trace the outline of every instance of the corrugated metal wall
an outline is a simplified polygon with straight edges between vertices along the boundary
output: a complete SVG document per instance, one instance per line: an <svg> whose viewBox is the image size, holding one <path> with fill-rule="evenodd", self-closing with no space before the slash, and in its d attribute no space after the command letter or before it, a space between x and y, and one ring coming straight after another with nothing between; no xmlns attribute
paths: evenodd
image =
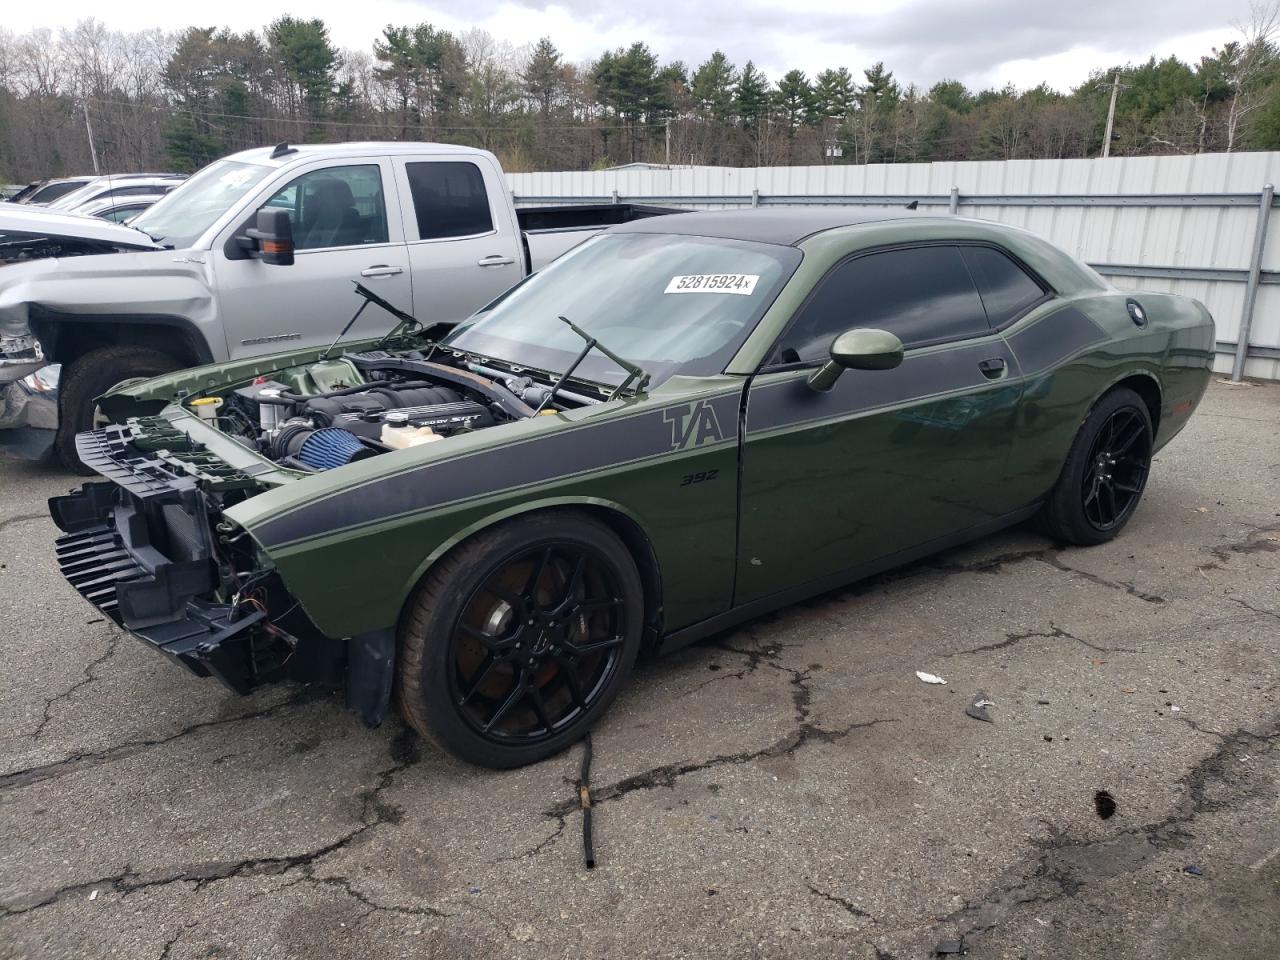
<svg viewBox="0 0 1280 960"><path fill-rule="evenodd" d="M519 202L567 200L645 199L707 208L746 205L755 190L769 204L792 198L851 197L864 205L882 197L895 204L916 196L931 210L943 210L952 188L959 188L959 214L997 220L1030 229L1090 263L1110 266L1106 271L1118 287L1174 292L1198 298L1210 308L1218 324L1218 370L1231 370L1230 346L1237 341L1246 290L1243 274L1250 265L1261 187L1280 178L1280 153L1237 153L1159 157L748 168L698 167L639 170L508 174L509 184ZM1280 263L1280 216L1270 218L1245 373L1249 376L1280 380ZM1126 275L1116 266L1240 271L1231 278L1195 279ZM1117 206L1105 198L1134 194L1135 206ZM1088 205L1090 196L1103 205Z"/></svg>

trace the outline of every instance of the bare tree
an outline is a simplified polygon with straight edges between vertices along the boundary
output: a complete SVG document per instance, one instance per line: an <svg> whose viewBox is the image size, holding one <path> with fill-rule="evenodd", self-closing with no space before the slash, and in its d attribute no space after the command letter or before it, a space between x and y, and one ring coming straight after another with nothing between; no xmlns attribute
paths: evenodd
<svg viewBox="0 0 1280 960"><path fill-rule="evenodd" d="M1264 3L1254 0L1250 5L1249 19L1244 24L1238 21L1233 24L1242 36L1241 42L1227 44L1224 48L1222 59L1232 91L1228 104L1226 120L1226 149L1229 153L1234 149L1242 122L1265 101L1265 82L1276 61L1276 54L1273 40L1280 25L1280 4L1273 0Z"/></svg>

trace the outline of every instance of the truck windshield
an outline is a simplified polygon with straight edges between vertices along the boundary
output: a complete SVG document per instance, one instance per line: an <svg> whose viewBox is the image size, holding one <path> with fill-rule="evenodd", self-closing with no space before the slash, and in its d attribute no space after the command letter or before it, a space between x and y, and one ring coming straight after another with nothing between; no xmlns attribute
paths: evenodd
<svg viewBox="0 0 1280 960"><path fill-rule="evenodd" d="M182 249L190 246L228 209L275 171L274 167L222 159L207 166L131 221L129 225L151 236L154 240L174 249Z"/></svg>
<svg viewBox="0 0 1280 960"><path fill-rule="evenodd" d="M796 248L754 242L666 234L622 233L601 235L579 246L454 329L442 342L445 346L555 374L563 372L582 349L583 340L558 318L563 315L621 357L651 374L653 386L674 375L705 376L720 373L801 261ZM628 374L597 350L586 357L573 376L608 385L618 385Z"/></svg>

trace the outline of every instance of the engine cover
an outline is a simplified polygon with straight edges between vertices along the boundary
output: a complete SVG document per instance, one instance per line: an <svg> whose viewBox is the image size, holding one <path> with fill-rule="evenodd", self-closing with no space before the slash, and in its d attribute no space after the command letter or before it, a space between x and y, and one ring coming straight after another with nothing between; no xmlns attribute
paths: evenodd
<svg viewBox="0 0 1280 960"><path fill-rule="evenodd" d="M446 435L462 430L486 427L494 424L494 417L483 404L467 400L459 400L455 402L384 409L345 412L338 415L332 424L359 436L377 439L381 436L383 424L389 421L397 425L407 425L415 427L429 427L436 432Z"/></svg>

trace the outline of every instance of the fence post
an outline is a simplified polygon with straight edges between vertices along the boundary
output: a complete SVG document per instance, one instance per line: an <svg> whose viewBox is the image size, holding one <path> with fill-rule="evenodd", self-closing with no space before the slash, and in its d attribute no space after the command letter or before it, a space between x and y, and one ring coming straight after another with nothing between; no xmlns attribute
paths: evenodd
<svg viewBox="0 0 1280 960"><path fill-rule="evenodd" d="M955 215L958 211L959 191L958 186L953 186L950 191L949 206L949 214Z"/></svg>
<svg viewBox="0 0 1280 960"><path fill-rule="evenodd" d="M1233 383L1242 380L1248 350L1250 334L1257 294L1270 213L1274 194L1274 184L1268 183L1263 186L1261 193L1246 291L1231 376Z"/></svg>
<svg viewBox="0 0 1280 960"><path fill-rule="evenodd" d="M759 208L760 196L758 188L752 190L751 203L752 208Z"/></svg>

